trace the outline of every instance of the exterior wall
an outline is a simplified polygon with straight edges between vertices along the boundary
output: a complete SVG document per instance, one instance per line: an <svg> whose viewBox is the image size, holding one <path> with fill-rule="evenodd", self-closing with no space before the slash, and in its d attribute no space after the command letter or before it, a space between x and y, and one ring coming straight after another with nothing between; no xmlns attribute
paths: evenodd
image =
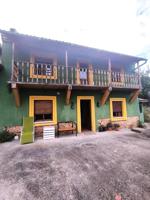
<svg viewBox="0 0 150 200"><path fill-rule="evenodd" d="M97 107L97 102L99 102L102 96L102 91L88 90L82 91L84 90L78 90L80 91L74 90L72 91L71 100L74 104L74 109L71 109L71 105L66 105L66 91L62 90L53 90L47 89L43 90L33 89L20 89L21 103L21 107L17 108L15 105L15 102L13 96L8 87L7 81L10 80L12 59L12 44L8 42L3 44L2 53L2 61L4 68L0 74L0 128L6 126L11 126L22 125L23 116L28 116L29 112L29 95L53 96L57 96L57 117L58 115L57 121L69 121L67 120L77 121L77 96L94 96L95 100L95 108L96 128L99 124L99 120L110 119L110 111L109 98L105 105L101 107L101 106ZM134 118L139 119L139 108L137 99L132 105L128 103L130 93L123 91L112 92L110 96L112 98L116 97L120 98L124 97L127 101L127 113L128 119Z"/></svg>
<svg viewBox="0 0 150 200"><path fill-rule="evenodd" d="M4 113L5 114L1 114L3 120L0 120L0 127L5 126L12 126L21 125L23 116L28 116L29 114L29 96L33 95L34 96L45 96L56 96L57 98L57 121L67 121L71 120L73 121L77 121L77 96L94 96L95 100L95 104L96 126L97 128L100 120L106 120L110 119L110 111L109 98L108 100L104 106L97 107L97 102L99 102L101 97L102 97L102 93L101 92L93 91L73 91L72 94L71 100L74 104L74 109L71 109L71 105L66 105L66 91L62 90L43 90L23 89L20 91L21 97L21 107L17 108L16 108L14 99L10 93L7 99L7 103L3 104L3 106L2 106L2 102L0 98L0 105L3 107ZM128 125L127 121L128 121L129 123L131 118L136 118L136 122L138 120L139 116L139 110L138 101L133 102L135 103L130 104L128 103L129 95L128 93L123 95L119 92L120 93L111 92L113 93L109 96L112 97L125 97L127 100L127 112L128 120L122 122L118 122L124 124L124 126ZM6 90L6 94L8 95L8 90Z"/></svg>

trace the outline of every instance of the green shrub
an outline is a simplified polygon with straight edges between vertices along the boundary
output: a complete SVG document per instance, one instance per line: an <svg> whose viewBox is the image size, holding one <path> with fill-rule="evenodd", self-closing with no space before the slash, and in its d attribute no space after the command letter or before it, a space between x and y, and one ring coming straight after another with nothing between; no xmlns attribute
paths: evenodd
<svg viewBox="0 0 150 200"><path fill-rule="evenodd" d="M150 122L150 107L144 107L144 118L145 122Z"/></svg>
<svg viewBox="0 0 150 200"><path fill-rule="evenodd" d="M7 142L8 141L12 141L14 139L15 135L15 134L10 133L5 129L1 131L0 134L0 143Z"/></svg>

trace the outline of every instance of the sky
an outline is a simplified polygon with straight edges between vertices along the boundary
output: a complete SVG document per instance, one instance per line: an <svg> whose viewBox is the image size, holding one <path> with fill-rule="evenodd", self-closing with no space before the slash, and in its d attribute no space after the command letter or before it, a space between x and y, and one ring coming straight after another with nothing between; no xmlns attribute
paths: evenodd
<svg viewBox="0 0 150 200"><path fill-rule="evenodd" d="M9 28L14 28L20 33L38 36L75 43L97 48L107 50L123 53L134 55L139 55L143 46L143 40L140 39L139 34L139 26L137 25L136 10L136 0L41 0L12 0L14 1L6 0L0 0L1 9L0 14L0 28L5 30L9 30Z"/></svg>

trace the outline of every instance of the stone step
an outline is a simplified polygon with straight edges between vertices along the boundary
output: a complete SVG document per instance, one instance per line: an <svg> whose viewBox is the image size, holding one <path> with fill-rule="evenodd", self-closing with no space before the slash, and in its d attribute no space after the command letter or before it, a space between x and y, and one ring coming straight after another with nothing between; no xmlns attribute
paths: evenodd
<svg viewBox="0 0 150 200"><path fill-rule="evenodd" d="M142 133L146 130L143 128L135 127L137 128L132 128L132 131L139 133Z"/></svg>

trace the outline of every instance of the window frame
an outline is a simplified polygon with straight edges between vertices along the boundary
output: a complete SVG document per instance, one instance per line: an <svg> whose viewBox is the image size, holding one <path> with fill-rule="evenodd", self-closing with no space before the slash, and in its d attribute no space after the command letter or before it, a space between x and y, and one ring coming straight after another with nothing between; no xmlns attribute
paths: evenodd
<svg viewBox="0 0 150 200"><path fill-rule="evenodd" d="M39 75L34 73L35 67L36 62L35 61L36 57L39 59L40 59L40 56L35 56L31 56L30 61L30 78L46 79L51 79L56 80L57 78L57 59L53 57L49 57L49 59L51 59L53 63L52 66L52 75ZM48 57L42 57L41 55L41 59L48 59Z"/></svg>
<svg viewBox="0 0 150 200"><path fill-rule="evenodd" d="M41 126L56 125L57 123L57 103L56 105L57 100L56 96L29 96L29 115L30 117L34 117L34 101L39 100L51 100L53 105L51 106L53 106L52 111L53 112L52 116L52 120L49 120L34 122L35 127L36 126Z"/></svg>
<svg viewBox="0 0 150 200"><path fill-rule="evenodd" d="M122 120L126 121L127 119L127 109L126 102L126 98L110 98L110 115L111 121L124 121ZM115 101L122 102L122 116L120 117L114 117L113 114L113 102Z"/></svg>

